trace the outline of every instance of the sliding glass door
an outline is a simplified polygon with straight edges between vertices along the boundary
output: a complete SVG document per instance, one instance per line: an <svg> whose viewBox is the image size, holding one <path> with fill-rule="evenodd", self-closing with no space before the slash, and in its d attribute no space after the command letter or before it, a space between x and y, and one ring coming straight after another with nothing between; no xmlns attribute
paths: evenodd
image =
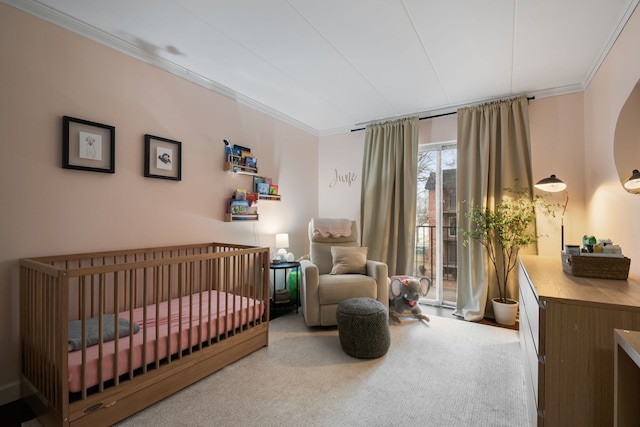
<svg viewBox="0 0 640 427"><path fill-rule="evenodd" d="M457 155L455 142L451 143L424 145L420 147L418 162L417 219L415 264L414 275L430 277L433 286L426 299L427 303L439 306L455 306L457 285L457 239L456 181Z"/></svg>

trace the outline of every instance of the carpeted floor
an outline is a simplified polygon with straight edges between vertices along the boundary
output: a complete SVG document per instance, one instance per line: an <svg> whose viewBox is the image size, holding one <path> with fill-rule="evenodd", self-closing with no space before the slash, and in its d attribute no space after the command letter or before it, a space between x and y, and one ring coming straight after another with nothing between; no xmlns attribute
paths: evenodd
<svg viewBox="0 0 640 427"><path fill-rule="evenodd" d="M319 426L386 426L395 425L452 426L482 425L493 426L527 426L523 364L521 360L517 331L433 316L428 325L410 319L399 325L391 324L391 347L387 355L375 360L355 359L345 354L340 347L337 329L306 328L301 314L290 313L272 321L270 327L270 345L203 380L118 424L122 427L153 426L269 426L292 425Z"/></svg>
<svg viewBox="0 0 640 427"><path fill-rule="evenodd" d="M198 426L206 427L303 425L308 426L394 426L401 425L440 426L528 426L525 398L524 371L516 330L491 326L431 315L428 325L408 318L400 325L391 323L391 348L385 356L372 360L354 359L341 350L337 328L306 328L301 314L290 313L272 321L270 325L270 345L119 423L119 427L153 427ZM22 426L36 427L40 424L35 420Z"/></svg>

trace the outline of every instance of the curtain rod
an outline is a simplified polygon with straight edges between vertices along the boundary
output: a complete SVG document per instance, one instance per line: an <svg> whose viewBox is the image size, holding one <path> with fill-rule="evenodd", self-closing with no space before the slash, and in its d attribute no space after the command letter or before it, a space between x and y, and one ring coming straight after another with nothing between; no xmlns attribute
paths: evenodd
<svg viewBox="0 0 640 427"><path fill-rule="evenodd" d="M430 116L419 117L418 120L420 120L431 119L450 115L457 114L457 111L454 111L446 113L438 114ZM351 132L355 132L367 129L364 127L362 128L352 129ZM527 101L535 100L535 96L531 96L533 97L527 97ZM463 108L465 107L461 107L459 108Z"/></svg>

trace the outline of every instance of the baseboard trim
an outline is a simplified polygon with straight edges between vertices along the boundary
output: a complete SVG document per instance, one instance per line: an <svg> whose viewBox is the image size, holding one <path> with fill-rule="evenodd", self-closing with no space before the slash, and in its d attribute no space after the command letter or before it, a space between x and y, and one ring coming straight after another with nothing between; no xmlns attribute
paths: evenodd
<svg viewBox="0 0 640 427"><path fill-rule="evenodd" d="M20 399L21 395L21 385L20 381L4 384L0 388L0 406L7 404Z"/></svg>

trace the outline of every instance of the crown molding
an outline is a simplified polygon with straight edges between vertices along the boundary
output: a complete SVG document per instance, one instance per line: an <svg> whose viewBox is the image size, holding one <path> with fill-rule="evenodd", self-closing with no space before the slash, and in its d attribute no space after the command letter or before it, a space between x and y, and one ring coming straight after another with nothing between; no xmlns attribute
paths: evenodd
<svg viewBox="0 0 640 427"><path fill-rule="evenodd" d="M14 7L24 12L37 17L130 56L199 85L207 89L245 105L315 136L319 136L319 131L255 100L239 93L227 87L193 72L170 61L150 54L144 50L126 41L111 35L88 24L58 11L35 0L0 0L0 2Z"/></svg>
<svg viewBox="0 0 640 427"><path fill-rule="evenodd" d="M615 43L638 5L640 0L633 0L629 5L618 25L612 32L607 43L604 47L598 58L594 62L584 81L583 86L586 89L604 61Z"/></svg>
<svg viewBox="0 0 640 427"><path fill-rule="evenodd" d="M491 100L480 100L458 105L451 105L390 118L369 121L341 127L319 131L291 117L203 76L193 72L170 61L150 54L144 50L126 41L111 35L77 19L60 12L36 0L0 0L3 3L109 47L199 85L205 88L249 107L301 130L316 137L326 136L343 133L348 133L367 124L407 117L416 115L425 118L438 115L455 113L459 108ZM640 0L633 0L625 12L619 24L614 30L599 56L595 61L582 84L572 85L547 89L528 93L528 96L540 98L583 92L588 86L600 67L636 8Z"/></svg>

